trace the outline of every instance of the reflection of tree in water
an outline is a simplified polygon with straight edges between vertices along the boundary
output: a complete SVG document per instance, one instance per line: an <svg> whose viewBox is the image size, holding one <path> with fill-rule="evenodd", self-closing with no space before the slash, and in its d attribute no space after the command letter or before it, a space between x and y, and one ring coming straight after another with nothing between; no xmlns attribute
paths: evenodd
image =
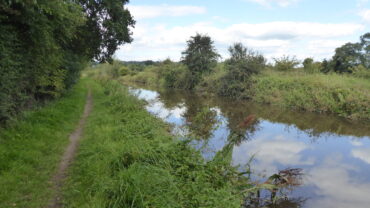
<svg viewBox="0 0 370 208"><path fill-rule="evenodd" d="M234 145L240 145L242 141L246 141L251 139L256 131L259 130L259 124L260 122L257 118L254 111L241 103L243 102L233 101L235 102L230 102L222 100L218 100L217 104L221 111L223 115L227 120L227 126L230 132L228 137L228 141Z"/></svg>
<svg viewBox="0 0 370 208"><path fill-rule="evenodd" d="M159 91L160 95L160 100L164 103L165 107L171 109L181 104L190 99L197 100L198 103L203 103L203 106L216 106L220 108L224 116L228 118L230 131L233 131L239 135L243 134L242 129L237 129L237 125L247 116L251 114L268 121L281 123L295 127L306 133L309 136L316 140L324 136L337 135L348 135L360 137L366 136L370 134L370 130L367 126L366 122L361 122L351 121L333 115L313 113L309 112L294 111L287 109L283 109L277 106L269 105L264 105L252 102L244 101L238 101L220 97L203 97L193 92L178 90L168 90L164 91Z"/></svg>
<svg viewBox="0 0 370 208"><path fill-rule="evenodd" d="M239 129L235 129L242 119L251 114L254 114L258 117L273 122L283 123L297 128L313 138L314 141L322 137L326 137L332 135L348 135L360 137L363 137L370 134L370 129L367 127L365 122L350 121L333 115L313 113L309 112L294 111L287 109L283 109L277 106L267 105L262 105L257 103L245 101L237 101L226 98L216 97L211 98L198 96L196 94L185 91L178 91L174 90L163 94L163 102L174 105L175 102L180 103L187 99L193 99L202 100L198 102L206 103L209 106L216 106L220 108L224 116L228 118L230 130L238 130L234 133L239 133L240 136L243 130Z"/></svg>
<svg viewBox="0 0 370 208"><path fill-rule="evenodd" d="M186 96L178 90L173 90L169 89L169 90L160 91L159 93L159 97L160 101L164 104L164 107L168 109L172 109L179 106L179 105L183 104L184 101L186 101Z"/></svg>
<svg viewBox="0 0 370 208"><path fill-rule="evenodd" d="M190 135L197 139L206 140L210 139L213 135L214 130L219 126L217 125L221 122L218 118L217 112L201 100L196 97L189 97L185 101L186 110L183 115L185 119L185 126L190 130Z"/></svg>
<svg viewBox="0 0 370 208"><path fill-rule="evenodd" d="M197 139L200 139L207 140L213 136L213 132L217 127L219 122L220 122L217 117L217 113L215 110L208 107L204 107L198 111L195 115L189 115L190 111L186 111L183 116L186 118L186 125L190 131L192 136L193 136Z"/></svg>

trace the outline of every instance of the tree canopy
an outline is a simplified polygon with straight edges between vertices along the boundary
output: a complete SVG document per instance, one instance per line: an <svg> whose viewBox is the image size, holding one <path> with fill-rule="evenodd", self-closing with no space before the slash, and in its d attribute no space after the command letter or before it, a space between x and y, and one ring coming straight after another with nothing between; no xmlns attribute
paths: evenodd
<svg viewBox="0 0 370 208"><path fill-rule="evenodd" d="M370 68L370 33L367 33L360 37L360 41L356 43L347 43L340 47L335 50L335 54L332 59L333 63L333 70L336 72L352 72L352 68L357 66L362 65L367 68Z"/></svg>
<svg viewBox="0 0 370 208"><path fill-rule="evenodd" d="M130 29L135 25L130 13L124 6L129 1L125 0L8 0L0 2L0 121L6 120L23 108L31 105L37 101L60 96L66 89L75 83L84 64L91 60L104 62L109 61L120 44L132 42Z"/></svg>
<svg viewBox="0 0 370 208"><path fill-rule="evenodd" d="M205 35L197 34L191 37L187 42L187 46L186 50L182 53L183 57L182 58L182 62L187 66L190 71L190 78L192 83L191 86L195 86L201 79L201 76L205 73L210 72L215 65L216 65L217 61L220 56L217 52L213 44L214 44L209 35Z"/></svg>

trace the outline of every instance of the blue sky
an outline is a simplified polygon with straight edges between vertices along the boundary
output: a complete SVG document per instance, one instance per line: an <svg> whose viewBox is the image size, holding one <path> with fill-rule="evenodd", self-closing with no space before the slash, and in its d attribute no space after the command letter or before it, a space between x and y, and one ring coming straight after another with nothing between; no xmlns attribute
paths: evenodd
<svg viewBox="0 0 370 208"><path fill-rule="evenodd" d="M227 48L235 42L241 42L248 47L260 52L270 59L280 57L284 55L295 56L299 59L310 57L320 60L324 58L329 58L333 55L335 48L347 42L356 42L363 33L370 32L370 0L228 0L221 1L207 0L132 0L127 6L137 22L133 32L134 43L124 45L115 53L116 58L123 60L162 60L168 57L176 61L181 58L181 52L186 48L186 40L197 33L208 34L214 40L215 46L224 59L228 57Z"/></svg>

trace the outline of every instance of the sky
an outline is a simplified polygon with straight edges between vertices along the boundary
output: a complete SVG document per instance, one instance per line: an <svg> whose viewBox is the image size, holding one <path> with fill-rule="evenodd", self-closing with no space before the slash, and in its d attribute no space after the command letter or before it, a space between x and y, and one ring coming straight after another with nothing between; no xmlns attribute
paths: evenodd
<svg viewBox="0 0 370 208"><path fill-rule="evenodd" d="M218 52L226 60L229 56L227 48L238 41L250 48L261 53L270 60L284 56L294 56L301 61L308 56L318 60L332 57L336 48L348 42L358 42L360 36L370 31L370 0L132 0L126 5L136 21L136 26L132 29L134 41L130 44L125 44L116 51L115 58L122 60L134 60L138 61L147 60L159 61L168 58L177 61L181 59L181 53L186 47L186 41L197 33L210 35Z"/></svg>

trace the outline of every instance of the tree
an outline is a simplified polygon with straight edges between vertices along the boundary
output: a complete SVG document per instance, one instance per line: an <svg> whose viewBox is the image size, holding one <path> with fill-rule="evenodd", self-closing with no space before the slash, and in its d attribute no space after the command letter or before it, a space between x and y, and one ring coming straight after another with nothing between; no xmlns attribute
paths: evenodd
<svg viewBox="0 0 370 208"><path fill-rule="evenodd" d="M135 22L130 13L130 12L123 6L129 2L128 0L78 0L86 16L86 23L79 28L77 37L73 43L75 45L74 49L78 50L89 58L93 58L101 62L107 61L112 62L112 57L118 46L124 43L129 43L132 41L130 28L134 26Z"/></svg>
<svg viewBox="0 0 370 208"><path fill-rule="evenodd" d="M209 73L214 66L216 65L217 61L220 56L216 51L213 45L213 42L210 37L206 35L197 34L191 37L187 42L187 49L182 53L183 57L182 56L182 61L188 68L190 72L190 82L191 82L189 86L192 90L200 81L204 73Z"/></svg>
<svg viewBox="0 0 370 208"><path fill-rule="evenodd" d="M219 89L218 94L225 96L235 97L241 98L241 96L246 90L249 86L249 80L252 74L256 74L260 72L266 65L266 59L260 54L254 51L247 48L240 43L235 43L234 45L229 47L230 58L225 61L225 67L227 72L225 76L221 80L221 85L222 85Z"/></svg>
<svg viewBox="0 0 370 208"><path fill-rule="evenodd" d="M352 69L358 67L356 66L362 65L369 69L370 65L370 33L366 33L360 37L360 42L356 43L347 43L340 47L335 50L335 54L332 59L334 67L333 66L333 71L342 73L345 72L352 72Z"/></svg>
<svg viewBox="0 0 370 208"><path fill-rule="evenodd" d="M328 73L333 70L333 64L331 60L324 59L321 64L321 72L326 73Z"/></svg>
<svg viewBox="0 0 370 208"><path fill-rule="evenodd" d="M333 56L334 70L336 72L341 72L339 73L347 72L351 72L350 68L356 66L357 66L362 63L362 53L361 55L362 45L359 43L347 43L342 46L336 49L335 51L335 55Z"/></svg>
<svg viewBox="0 0 370 208"><path fill-rule="evenodd" d="M250 75L258 73L265 67L266 63L266 59L259 53L254 51L247 48L241 43L235 43L233 46L229 47L230 58L225 61L225 65L228 72L233 75L233 79L243 82L247 80L250 76Z"/></svg>

